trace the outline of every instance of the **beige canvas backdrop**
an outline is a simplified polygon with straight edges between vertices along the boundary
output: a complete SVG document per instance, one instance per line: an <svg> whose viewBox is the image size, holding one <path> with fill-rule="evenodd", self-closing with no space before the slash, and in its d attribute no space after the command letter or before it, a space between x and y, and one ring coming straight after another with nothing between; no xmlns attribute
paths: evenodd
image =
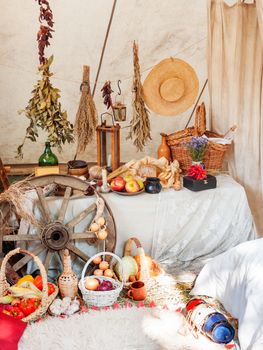
<svg viewBox="0 0 263 350"><path fill-rule="evenodd" d="M152 66L163 59L173 56L183 59L193 66L197 73L201 87L207 78L207 0L118 0L109 36L95 97L95 101L99 114L105 111L100 90L105 80L112 80L113 96L118 92L116 82L120 78L124 100L127 105L127 121L121 125L126 127L131 120L132 78L132 40L137 40L139 44L139 52L143 81ZM16 149L23 139L28 120L23 116L18 115L17 111L25 107L31 95L32 89L38 78L37 72L38 60L36 36L39 26L38 20L39 8L36 0L0 0L1 15L0 32L0 155L5 163L35 163L43 150L45 135L41 132L37 143L28 142L24 149L24 159L20 161L14 159ZM94 81L105 34L111 11L113 0L62 0L50 0L50 5L54 12L55 30L50 46L46 51L48 55L54 54L54 61L51 69L54 74L51 82L61 90L61 99L62 107L67 110L69 119L74 122L80 96L79 86L82 80L82 64L89 64L91 68L91 81ZM155 156L157 148L161 141L160 132L168 133L184 128L191 112L191 108L177 117L163 117L151 112L152 142L149 142L143 153L138 153L130 140L126 141L128 128L121 130L121 160L126 161L146 155ZM66 145L58 156L61 163L71 160L75 153L75 145ZM80 157L88 161L96 161L96 144L92 143ZM208 103L208 89L205 90L204 100Z"/></svg>
<svg viewBox="0 0 263 350"><path fill-rule="evenodd" d="M262 180L263 168L262 140L263 134L262 74L263 68L262 44L260 33L262 29L262 0L257 0L257 5L253 2L249 4L239 1L208 0L209 29L209 46L208 53L209 83L212 123L212 128L220 132L224 132L229 127L235 124L238 126L233 149L229 161L229 168L234 177L245 187L254 216L259 236L263 234L263 184Z"/></svg>

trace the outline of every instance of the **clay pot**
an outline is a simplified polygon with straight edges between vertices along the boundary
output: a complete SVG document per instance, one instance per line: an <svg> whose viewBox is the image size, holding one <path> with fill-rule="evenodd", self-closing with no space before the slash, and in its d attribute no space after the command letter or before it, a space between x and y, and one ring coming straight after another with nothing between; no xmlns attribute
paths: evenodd
<svg viewBox="0 0 263 350"><path fill-rule="evenodd" d="M160 134L162 138L161 145L159 146L157 151L158 159L162 157L165 157L169 162L171 159L171 154L169 146L167 144L166 139L167 135L163 133Z"/></svg>
<svg viewBox="0 0 263 350"><path fill-rule="evenodd" d="M147 294L147 291L144 282L140 281L136 281L131 284L130 289L128 292L128 297L134 300L138 301L143 300L146 298Z"/></svg>
<svg viewBox="0 0 263 350"><path fill-rule="evenodd" d="M68 165L68 173L69 175L78 176L85 176L87 179L89 175L88 165L85 161L79 160L72 160L67 163Z"/></svg>

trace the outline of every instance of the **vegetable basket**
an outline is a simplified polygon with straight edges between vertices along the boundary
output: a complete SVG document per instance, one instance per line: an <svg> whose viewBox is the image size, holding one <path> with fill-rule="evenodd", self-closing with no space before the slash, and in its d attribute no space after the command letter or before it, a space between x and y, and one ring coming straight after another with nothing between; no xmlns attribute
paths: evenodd
<svg viewBox="0 0 263 350"><path fill-rule="evenodd" d="M10 286L6 278L6 265L9 259L13 256L20 253L28 255L32 257L34 262L36 263L39 268L43 283L43 287L41 301L39 306L34 312L27 316L22 319L22 321L27 322L31 322L35 321L40 318L46 313L49 306L54 300L58 293L58 287L54 285L55 291L48 297L48 293L47 274L44 266L39 258L29 251L21 248L16 248L8 253L4 258L1 266L0 273L0 297L7 295Z"/></svg>
<svg viewBox="0 0 263 350"><path fill-rule="evenodd" d="M191 141L192 137L197 137L205 135L205 136L213 138L221 138L225 136L206 130L206 115L205 106L203 102L196 110L195 121L195 127L189 127L185 129L171 134L166 136L167 143L171 150L172 159L178 161L183 172L186 172L189 167L191 166L192 160L188 150L185 144ZM222 170L222 166L226 152L231 148L231 144L219 144L212 141L209 141L207 145L205 155L203 161L207 170L214 171Z"/></svg>
<svg viewBox="0 0 263 350"><path fill-rule="evenodd" d="M137 249L137 254L136 256L138 257L136 261L139 266L139 270L138 279L142 281L146 284L150 278L150 272L149 265L147 262L144 249L143 248L140 241L135 237L131 237L125 242L124 249L124 256L132 256L132 245L135 244Z"/></svg>
<svg viewBox="0 0 263 350"><path fill-rule="evenodd" d="M154 259L153 259L149 256L146 255L140 241L135 237L130 237L126 242L124 246L124 256L132 256L132 245L135 244L137 249L137 253L135 257L134 258L138 265L139 269L138 275L136 276L139 280L144 282L147 286L147 284L152 277L155 277L163 273L163 271Z"/></svg>
<svg viewBox="0 0 263 350"><path fill-rule="evenodd" d="M98 253L89 259L85 265L82 272L81 278L79 282L79 288L82 294L84 302L89 305L100 307L110 306L117 300L125 282L122 278L121 282L109 277L103 276L96 276L94 275L85 277L86 271L91 262L97 257L102 256L112 256L120 263L122 275L123 277L123 267L121 259L113 253L109 252L102 252ZM114 288L113 290L105 291L95 291L89 290L85 288L85 282L87 278L95 278L101 280L99 281L107 280L111 282Z"/></svg>

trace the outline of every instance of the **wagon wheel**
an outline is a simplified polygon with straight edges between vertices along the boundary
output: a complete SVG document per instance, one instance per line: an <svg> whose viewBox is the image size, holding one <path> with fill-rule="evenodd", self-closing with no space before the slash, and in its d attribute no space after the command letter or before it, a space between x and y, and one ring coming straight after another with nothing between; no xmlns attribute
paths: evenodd
<svg viewBox="0 0 263 350"><path fill-rule="evenodd" d="M92 231L74 232L75 226L85 219L89 214L93 213L95 217L97 207L95 202L86 208L68 222L65 222L65 217L70 199L74 190L78 191L78 197L83 197L89 185L81 179L65 175L46 175L30 179L29 182L36 191L39 200L38 202L42 215L42 219L40 233L34 234L25 234L3 235L1 240L15 242L19 244L19 242L38 242L31 252L35 255L39 255L46 252L43 262L47 272L54 254L58 254L62 260L63 250L67 248L71 253L80 258L85 262L89 260L89 256L74 244L75 241L85 240L90 245L94 245L99 244L96 235ZM43 187L53 184L58 185L65 188L61 206L56 219L52 218L46 198L43 192ZM112 212L104 199L105 205L103 214L106 220L108 235L105 241L103 248L107 251L113 252L116 244L116 228ZM26 255L16 262L13 266L14 271L17 271L24 267L30 261L31 256ZM89 227L90 223L86 225Z"/></svg>

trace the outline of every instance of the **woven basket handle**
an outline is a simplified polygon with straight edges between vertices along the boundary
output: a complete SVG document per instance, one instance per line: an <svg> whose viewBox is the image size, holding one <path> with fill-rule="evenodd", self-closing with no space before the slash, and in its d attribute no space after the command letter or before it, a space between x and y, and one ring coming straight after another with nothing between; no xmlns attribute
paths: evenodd
<svg viewBox="0 0 263 350"><path fill-rule="evenodd" d="M204 102L203 101L201 105L197 106L196 110L195 121L195 136L201 136L205 133L206 129L206 111Z"/></svg>
<svg viewBox="0 0 263 350"><path fill-rule="evenodd" d="M122 260L116 255L114 253L108 252L100 252L95 255L88 260L83 269L81 276L81 281L80 279L81 287L84 291L85 289L84 282L86 271L91 262L97 257L107 255L109 255L113 257L120 263L121 269L121 274L123 278L122 277L121 286L121 290L126 281L124 279L124 273Z"/></svg>
<svg viewBox="0 0 263 350"><path fill-rule="evenodd" d="M146 283L149 279L150 277L150 273L148 265L146 259L145 253L140 241L135 237L130 237L126 242L124 248L124 256L132 256L132 245L134 242L137 248L137 253L140 257L140 280L141 280Z"/></svg>
<svg viewBox="0 0 263 350"><path fill-rule="evenodd" d="M126 256L132 256L132 245L134 242L137 248L142 248L141 242L135 237L132 237L130 238L126 241L124 248L124 252L123 255Z"/></svg>
<svg viewBox="0 0 263 350"><path fill-rule="evenodd" d="M24 249L18 248L17 248L7 253L3 260L0 271L0 296L4 296L8 289L9 285L6 279L6 265L9 259L13 256L20 253L30 255L38 266L42 277L43 285L42 295L41 302L41 306L44 308L48 306L48 291L47 276L46 271L44 266L39 258L29 251ZM33 317L33 315L38 313L38 308L35 312L29 315Z"/></svg>

